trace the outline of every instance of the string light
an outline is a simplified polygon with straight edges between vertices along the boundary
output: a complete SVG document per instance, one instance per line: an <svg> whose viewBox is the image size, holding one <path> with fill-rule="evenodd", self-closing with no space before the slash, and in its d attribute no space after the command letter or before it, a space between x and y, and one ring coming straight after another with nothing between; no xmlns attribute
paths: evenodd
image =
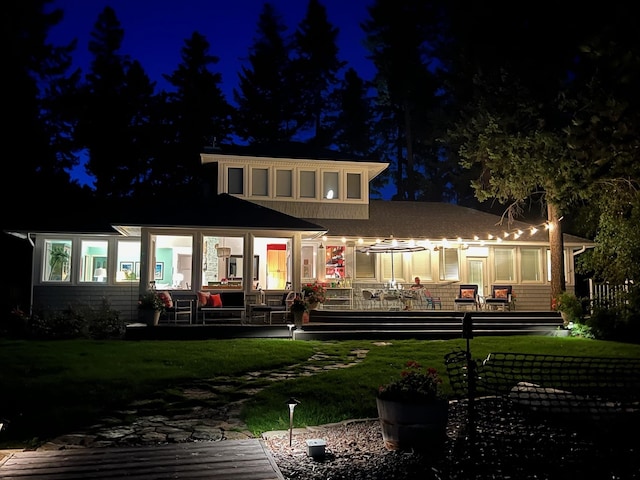
<svg viewBox="0 0 640 480"><path fill-rule="evenodd" d="M530 237L536 235L542 228L546 231L552 231L555 227L554 222L545 222L540 224L527 227L525 229L519 228L512 230L503 230L500 234L490 233L486 233L483 238L480 234L474 234L471 241L466 240L459 236L452 241L444 237L439 242L433 243L430 239L416 240L412 238L407 241L410 246L423 246L427 249L436 252L444 248L453 248L457 247L465 250L474 244L484 247L491 241L501 244L508 239L518 240L523 236L526 230ZM388 238L394 246L398 244L398 240L391 235ZM365 243L364 239L361 237L357 239L357 244L361 245ZM342 242L347 243L347 237L342 237ZM382 239L376 238L375 243L381 243ZM321 238L326 242L327 238L326 235ZM562 221L562 217L557 220Z"/></svg>

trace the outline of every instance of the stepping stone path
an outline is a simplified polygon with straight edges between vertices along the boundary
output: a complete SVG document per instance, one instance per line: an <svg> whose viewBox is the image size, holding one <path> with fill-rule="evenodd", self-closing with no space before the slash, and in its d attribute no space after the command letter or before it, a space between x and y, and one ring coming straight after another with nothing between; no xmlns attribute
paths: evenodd
<svg viewBox="0 0 640 480"><path fill-rule="evenodd" d="M56 450L68 448L127 446L200 441L216 441L255 438L239 417L243 403L269 384L301 376L310 376L321 372L351 367L359 363L366 357L368 350L352 350L347 363L339 362L334 357L321 353L316 353L305 362L274 371L250 372L240 377L219 377L200 381L172 390L172 401L142 400L133 402L127 409L118 411L82 431L62 435L42 445L38 450ZM229 401L229 396L237 400Z"/></svg>

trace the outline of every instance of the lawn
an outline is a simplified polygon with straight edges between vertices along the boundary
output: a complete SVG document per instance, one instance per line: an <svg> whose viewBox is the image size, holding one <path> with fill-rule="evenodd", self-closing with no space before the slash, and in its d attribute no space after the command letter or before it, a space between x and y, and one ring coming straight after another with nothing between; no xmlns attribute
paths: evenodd
<svg viewBox="0 0 640 480"><path fill-rule="evenodd" d="M465 340L405 340L382 342L363 340L322 342L273 339L238 339L233 340L179 341L22 341L0 340L0 418L9 420L7 428L0 433L0 447L36 446L49 438L88 425L114 409L125 407L134 400L160 397L160 393L196 380L239 376L248 372L271 370L304 363L315 353L323 352L333 361L348 362L352 350L367 350L366 357L355 366L270 384L247 400L242 417L253 433L287 427L288 420L283 404L291 395L302 402L296 412L296 425L316 425L353 418L376 417L375 393L379 385L395 378L407 360L414 360L426 366L432 366L442 373L445 391L449 391L444 364L444 356L455 349L466 348ZM470 341L473 358L482 359L491 351L640 358L640 345L565 337L512 336L508 337L481 337Z"/></svg>

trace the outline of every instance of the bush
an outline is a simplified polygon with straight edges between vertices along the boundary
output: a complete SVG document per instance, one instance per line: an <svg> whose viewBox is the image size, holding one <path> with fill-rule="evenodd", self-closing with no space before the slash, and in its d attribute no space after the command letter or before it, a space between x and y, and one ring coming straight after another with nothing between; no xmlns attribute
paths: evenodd
<svg viewBox="0 0 640 480"><path fill-rule="evenodd" d="M105 297L98 308L89 305L79 306L69 305L65 310L57 311L44 307L37 307L30 316L16 308L7 322L3 322L0 326L0 335L16 338L47 339L74 339L79 338L102 339L115 339L124 337L126 327L118 311L112 309L109 301Z"/></svg>

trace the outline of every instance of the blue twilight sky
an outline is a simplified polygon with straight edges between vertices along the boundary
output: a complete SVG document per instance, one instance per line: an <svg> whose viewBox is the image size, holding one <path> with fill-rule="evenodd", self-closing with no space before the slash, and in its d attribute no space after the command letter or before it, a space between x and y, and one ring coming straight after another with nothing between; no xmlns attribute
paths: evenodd
<svg viewBox="0 0 640 480"><path fill-rule="evenodd" d="M219 57L219 62L210 69L222 73L222 88L228 102L233 103L233 90L236 86L241 65L246 64L249 50L255 39L259 15L265 0L53 0L50 8L61 8L64 12L64 20L50 31L50 41L57 45L63 45L74 39L79 42L73 56L75 65L86 73L91 59L88 49L90 35L99 14L107 5L113 8L124 30L124 38L120 52L140 62L158 90L169 87L161 75L173 73L181 61L180 53L185 41L195 30L204 35L210 44L210 54ZM358 71L364 80L371 80L374 70L370 61L366 59L367 51L362 45L365 36L359 25L368 19L367 7L371 0L321 0L327 11L328 20L339 29L338 38L339 58ZM287 34L293 34L306 12L308 0L271 0L288 29ZM70 173L83 184L91 184L91 180L85 175L83 166L78 166Z"/></svg>

